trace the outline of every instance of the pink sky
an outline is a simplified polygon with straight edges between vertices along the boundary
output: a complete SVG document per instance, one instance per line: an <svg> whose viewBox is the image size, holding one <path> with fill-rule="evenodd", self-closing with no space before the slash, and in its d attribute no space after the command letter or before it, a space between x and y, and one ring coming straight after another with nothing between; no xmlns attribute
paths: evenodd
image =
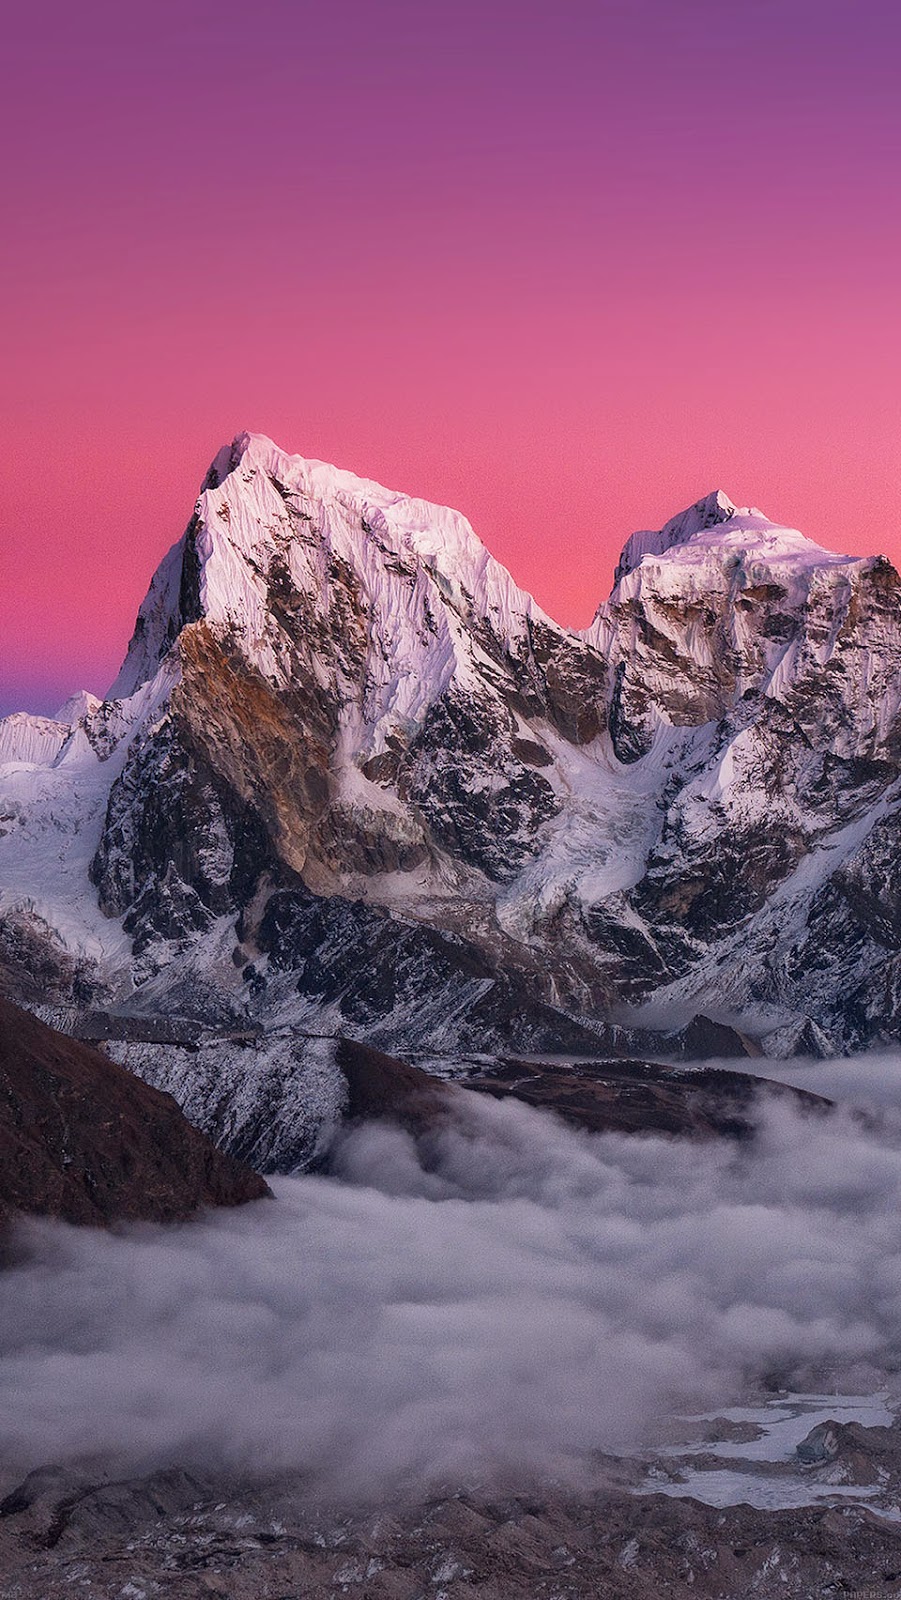
<svg viewBox="0 0 901 1600"><path fill-rule="evenodd" d="M494 553L563 622L584 624L607 589L618 549L633 527L654 526L715 486L832 546L901 558L899 511L901 11L869 0L519 0L334 0L328 7L299 0L161 0L153 6L45 0L6 23L4 210L0 706L50 710L75 686L104 691L114 675L155 563L184 526L206 466L219 444L244 427L269 433L282 445L463 509Z"/></svg>

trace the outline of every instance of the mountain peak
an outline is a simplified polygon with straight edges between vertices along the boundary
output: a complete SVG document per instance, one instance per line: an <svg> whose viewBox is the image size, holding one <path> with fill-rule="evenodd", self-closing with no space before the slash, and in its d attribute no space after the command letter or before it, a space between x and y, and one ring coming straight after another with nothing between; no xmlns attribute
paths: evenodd
<svg viewBox="0 0 901 1600"><path fill-rule="evenodd" d="M201 620L235 641L268 681L280 685L293 671L284 639L286 605L298 627L301 610L307 616L306 643L323 634L365 636L375 642L405 687L384 690L399 709L417 698L411 681L419 674L444 680L470 648L527 652L532 622L562 633L489 552L461 513L386 487L319 460L285 452L263 434L244 432L219 450L205 478L186 533L161 562L142 605L125 664L110 694L122 698L153 677L185 626Z"/></svg>
<svg viewBox="0 0 901 1600"><path fill-rule="evenodd" d="M715 489L671 519L659 530L640 530L632 534L623 548L614 576L615 584L635 568L646 554L662 554L677 545L684 544L697 533L711 528L730 520L739 509L722 489Z"/></svg>
<svg viewBox="0 0 901 1600"><path fill-rule="evenodd" d="M657 568L657 559L671 552L674 565L684 569L704 567L712 560L717 567L725 559L781 568L785 574L799 577L817 568L848 564L858 559L823 547L793 527L771 521L757 506L738 507L722 490L715 490L667 522L660 531L638 531L627 541L615 573L614 588L638 568L647 556Z"/></svg>
<svg viewBox="0 0 901 1600"><path fill-rule="evenodd" d="M295 536L319 537L330 550L337 539L343 558L361 556L366 543L373 538L398 561L420 561L450 579L459 579L470 592L475 592L486 569L498 567L462 513L392 488L316 458L287 452L263 433L241 432L217 453L206 477L196 509L214 545L227 543L244 558L251 551L264 554L274 542L284 553L285 531L291 527ZM337 533L336 523L344 523L343 538Z"/></svg>
<svg viewBox="0 0 901 1600"><path fill-rule="evenodd" d="M56 712L53 720L70 727L74 726L85 717L93 714L99 709L101 702L99 698L84 689L71 694Z"/></svg>

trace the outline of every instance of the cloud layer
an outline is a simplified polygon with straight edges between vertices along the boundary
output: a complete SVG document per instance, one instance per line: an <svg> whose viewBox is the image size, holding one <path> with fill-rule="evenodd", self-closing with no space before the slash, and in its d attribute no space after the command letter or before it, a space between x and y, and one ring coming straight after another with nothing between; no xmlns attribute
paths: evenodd
<svg viewBox="0 0 901 1600"><path fill-rule="evenodd" d="M300 1469L322 1487L357 1494L392 1492L476 1475L583 1471L593 1452L638 1442L657 1416L674 1407L734 1399L749 1383L822 1381L827 1370L860 1380L893 1367L901 1342L901 1137L892 1128L868 1131L843 1110L830 1118L802 1118L789 1106L770 1104L753 1148L581 1135L524 1106L474 1099L424 1156L402 1131L373 1125L346 1138L336 1176L281 1180L271 1201L174 1230L144 1229L117 1237L50 1224L28 1224L30 1257L0 1278L0 1457L14 1470L101 1455L133 1470L176 1460L250 1471Z"/></svg>

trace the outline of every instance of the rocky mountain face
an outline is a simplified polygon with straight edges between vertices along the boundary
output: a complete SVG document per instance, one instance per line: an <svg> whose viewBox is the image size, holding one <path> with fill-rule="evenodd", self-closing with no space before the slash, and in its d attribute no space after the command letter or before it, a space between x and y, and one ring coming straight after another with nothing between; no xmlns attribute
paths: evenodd
<svg viewBox="0 0 901 1600"><path fill-rule="evenodd" d="M215 458L186 531L155 574L118 680L104 702L75 697L54 720L19 716L0 724L0 956L11 991L72 1021L90 1010L191 1019L208 1027L346 1033L389 1049L596 1052L598 1043L648 1054L654 1028L672 1031L702 1012L783 1054L796 1048L843 1052L898 1035L901 935L895 886L901 774L901 580L886 559L839 556L717 493L624 547L612 594L582 634L558 627L490 556L462 517L244 435ZM172 1074L152 1043L143 1043L140 1070Z"/></svg>

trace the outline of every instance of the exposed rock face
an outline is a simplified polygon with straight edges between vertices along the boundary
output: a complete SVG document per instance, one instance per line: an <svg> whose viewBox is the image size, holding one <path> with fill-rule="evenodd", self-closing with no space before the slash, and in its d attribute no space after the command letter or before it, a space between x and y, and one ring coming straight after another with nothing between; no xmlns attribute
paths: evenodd
<svg viewBox="0 0 901 1600"><path fill-rule="evenodd" d="M0 932L25 999L28 961L36 960L62 1003L266 1026L306 1021L313 1031L355 1033L388 1048L595 1053L622 1005L651 1007L645 1018L672 1037L697 1012L775 1049L848 1050L901 1036L901 935L895 903L901 788L901 580L885 559L841 557L717 493L625 546L613 592L581 635L558 627L490 556L462 517L244 435L216 457L187 529L152 579L119 680L103 704L80 698L55 719L9 719L0 732L0 861Z"/></svg>
<svg viewBox="0 0 901 1600"><path fill-rule="evenodd" d="M652 1133L697 1138L721 1137L743 1140L753 1136L756 1108L763 1093L789 1099L801 1110L821 1114L831 1109L831 1102L819 1096L787 1089L782 1085L724 1069L701 1069L682 1075L657 1063L612 1061L584 1062L575 1067L503 1061L488 1074L467 1078L466 1088L501 1098L509 1096L539 1108L553 1111L567 1121L594 1133Z"/></svg>
<svg viewBox="0 0 901 1600"><path fill-rule="evenodd" d="M730 513L720 504L712 527L705 515L687 543L659 535L636 566L629 563L591 633L606 649L617 679L611 725L620 758L644 766L667 724L698 729L690 755L662 791L663 823L625 900L647 941L634 937L626 980L629 993L645 995L669 982L672 997L714 992L745 1007L750 1000L809 1013L841 1050L897 1030L897 1014L886 998L887 971L896 951L890 919L855 925L842 887L855 878L863 895L876 889L892 853L884 832L898 802L900 619L898 575L885 560L840 558L753 513ZM588 927L603 930L625 907L611 902L593 907ZM853 977L849 994L837 975Z"/></svg>
<svg viewBox="0 0 901 1600"><path fill-rule="evenodd" d="M336 1047L336 1063L348 1087L343 1117L349 1122L383 1119L390 1120L417 1132L430 1130L458 1101L460 1091L453 1085L442 1082L423 1070L357 1042L342 1039Z"/></svg>
<svg viewBox="0 0 901 1600"><path fill-rule="evenodd" d="M434 1049L560 1048L580 1052L595 1050L598 1038L592 1029L540 1000L548 982L529 952L514 952L498 930L495 945L388 913L384 907L337 896L315 895L302 885L269 893L262 917L252 936L248 920L241 923L242 938L257 954L248 971L251 987L256 975L264 996L286 980L305 1000L338 1012L346 1029L365 1034L375 1043L391 1047L415 1041ZM510 950L509 968L502 958Z"/></svg>
<svg viewBox="0 0 901 1600"><path fill-rule="evenodd" d="M430 1073L355 1041L341 1040L336 1048L336 1063L348 1086L343 1116L349 1121L387 1118L417 1133L429 1133L448 1116L465 1113L461 1090L518 1100L539 1109L552 1111L569 1123L592 1133L661 1134L701 1139L717 1137L744 1141L753 1136L758 1108L764 1094L790 1100L799 1110L821 1115L833 1108L828 1099L760 1078L721 1069L704 1069L685 1074L653 1062L597 1060L573 1066L499 1060L488 1072L475 1070L454 1083L436 1080Z"/></svg>
<svg viewBox="0 0 901 1600"><path fill-rule="evenodd" d="M7 1222L14 1213L39 1213L75 1223L102 1224L127 1220L169 1221L185 1218L202 1206L241 1204L269 1194L265 1181L220 1151L188 1124L175 1102L86 1045L54 1031L28 1013L0 998L0 1221Z"/></svg>

